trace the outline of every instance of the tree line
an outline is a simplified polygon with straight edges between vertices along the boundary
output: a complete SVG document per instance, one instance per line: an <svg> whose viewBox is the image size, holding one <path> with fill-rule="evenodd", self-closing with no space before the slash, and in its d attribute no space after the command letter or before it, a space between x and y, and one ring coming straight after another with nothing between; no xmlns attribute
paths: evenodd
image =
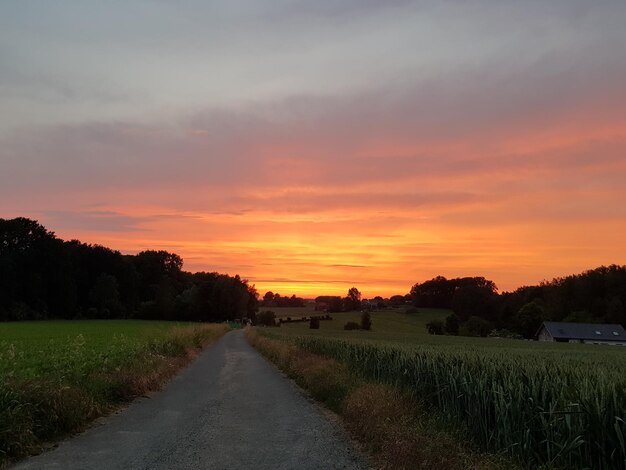
<svg viewBox="0 0 626 470"><path fill-rule="evenodd" d="M304 307L306 304L304 299L295 295L290 296L282 296L278 293L273 293L271 290L265 293L261 302L261 306L266 307Z"/></svg>
<svg viewBox="0 0 626 470"><path fill-rule="evenodd" d="M128 318L195 321L220 321L254 317L258 307L258 296L254 287L241 277L209 272L190 273L182 270L183 261L176 253L149 250L133 255L126 255L103 246L82 243L76 240L64 241L36 221L22 217L11 219L0 219L0 321L48 319L105 318Z"/></svg>
<svg viewBox="0 0 626 470"><path fill-rule="evenodd" d="M498 293L495 283L482 277L470 277L450 279L440 276L413 286L409 294L415 307L448 308L455 313L444 322L435 322L429 326L430 333L440 334L444 333L455 334L462 333L480 336L485 336L493 332L504 334L514 334L529 338L533 337L543 321L557 321L626 324L626 266L611 265L601 267L578 274L542 282L538 285L521 287L512 292Z"/></svg>

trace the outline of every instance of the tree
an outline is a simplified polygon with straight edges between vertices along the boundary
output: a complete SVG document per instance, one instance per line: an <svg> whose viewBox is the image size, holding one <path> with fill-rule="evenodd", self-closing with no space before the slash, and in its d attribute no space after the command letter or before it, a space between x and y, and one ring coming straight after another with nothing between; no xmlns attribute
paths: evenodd
<svg viewBox="0 0 626 470"><path fill-rule="evenodd" d="M258 313L256 316L256 321L258 325L269 326L275 326L276 322L275 319L276 317L275 312L267 310L268 311L263 311Z"/></svg>
<svg viewBox="0 0 626 470"><path fill-rule="evenodd" d="M397 307L401 306L405 304L405 296L401 295L394 295L390 297L389 301L391 306Z"/></svg>
<svg viewBox="0 0 626 470"><path fill-rule="evenodd" d="M622 301L619 297L615 296L609 300L607 310L606 318L607 322L619 324L623 326L626 325L626 311L624 305Z"/></svg>
<svg viewBox="0 0 626 470"><path fill-rule="evenodd" d="M274 293L271 291L269 291L265 293L263 297L263 306L269 307L274 305L272 305L274 298Z"/></svg>
<svg viewBox="0 0 626 470"><path fill-rule="evenodd" d="M361 318L361 324L360 322L361 329L369 331L370 330L372 325L370 313L366 311L362 313Z"/></svg>
<svg viewBox="0 0 626 470"><path fill-rule="evenodd" d="M453 314L448 316L445 320L445 324L444 328L446 333L450 335L458 335L459 331L460 320L459 320L458 316L457 316Z"/></svg>
<svg viewBox="0 0 626 470"><path fill-rule="evenodd" d="M107 274L101 274L90 291L89 296L91 302L91 306L96 308L99 318L103 318L117 317L121 311L122 307L119 297L118 281L114 276Z"/></svg>
<svg viewBox="0 0 626 470"><path fill-rule="evenodd" d="M340 312L344 310L344 303L341 297L337 296L328 297L327 311L331 313L336 312Z"/></svg>
<svg viewBox="0 0 626 470"><path fill-rule="evenodd" d="M410 293L414 306L418 307L441 308L450 308L453 294L455 289L454 282L448 280L442 276L437 276L431 280L415 284L411 289Z"/></svg>
<svg viewBox="0 0 626 470"><path fill-rule="evenodd" d="M434 320L432 321L427 323L426 326L427 329L429 334L436 335L443 335L444 329L444 323L438 320Z"/></svg>
<svg viewBox="0 0 626 470"><path fill-rule="evenodd" d="M539 328L546 317L545 311L541 305L535 301L533 301L526 304L519 310L513 323L515 330L526 338L533 338Z"/></svg>
<svg viewBox="0 0 626 470"><path fill-rule="evenodd" d="M345 309L348 311L359 310L361 306L361 294L356 287L349 288L348 294L345 300Z"/></svg>
<svg viewBox="0 0 626 470"><path fill-rule="evenodd" d="M452 300L452 308L455 314L462 320L466 320L473 316L477 316L489 320L493 320L497 311L497 301L496 288L494 283L482 277L475 277L473 278L464 278L455 280L458 286L453 295Z"/></svg>
<svg viewBox="0 0 626 470"><path fill-rule="evenodd" d="M475 336L486 337L493 329L493 324L490 322L480 317L476 316L471 316L463 325L464 332L468 336Z"/></svg>

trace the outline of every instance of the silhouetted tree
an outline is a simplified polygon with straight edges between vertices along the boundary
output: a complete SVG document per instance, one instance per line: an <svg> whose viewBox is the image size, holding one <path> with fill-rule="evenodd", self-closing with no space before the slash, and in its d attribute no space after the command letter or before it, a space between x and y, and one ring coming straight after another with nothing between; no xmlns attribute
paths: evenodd
<svg viewBox="0 0 626 470"><path fill-rule="evenodd" d="M475 336L486 337L494 328L492 323L484 319L477 316L472 316L462 325L467 335L471 336Z"/></svg>
<svg viewBox="0 0 626 470"><path fill-rule="evenodd" d="M269 326L275 326L276 322L276 317L275 312L267 310L269 311L263 311L258 313L256 317L256 321L258 325Z"/></svg>
<svg viewBox="0 0 626 470"><path fill-rule="evenodd" d="M445 320L445 324L444 328L446 333L450 335L458 335L460 322L459 317L454 314L447 316Z"/></svg>
<svg viewBox="0 0 626 470"><path fill-rule="evenodd" d="M434 335L443 335L444 331L444 323L438 320L434 320L427 323L426 326L428 333Z"/></svg>
<svg viewBox="0 0 626 470"><path fill-rule="evenodd" d="M119 316L122 310L122 307L119 296L118 282L116 278L109 274L101 274L97 279L89 293L89 297L92 307L96 309L98 318L115 318Z"/></svg>
<svg viewBox="0 0 626 470"><path fill-rule="evenodd" d="M533 301L523 306L519 311L513 323L514 330L516 331L526 338L533 338L539 328L546 317L545 311L538 302Z"/></svg>
<svg viewBox="0 0 626 470"><path fill-rule="evenodd" d="M345 311L359 310L361 306L361 294L356 287L349 288L348 294L344 301Z"/></svg>
<svg viewBox="0 0 626 470"><path fill-rule="evenodd" d="M247 317L253 319L258 306L258 295L255 288L237 276L232 277L215 273L190 273L182 271L182 260L178 255L164 251L145 251L135 255L123 255L119 252L102 246L85 244L75 240L64 242L35 221L23 218L0 220L0 321L54 318L117 318L136 316L140 318L206 321L217 321Z"/></svg>

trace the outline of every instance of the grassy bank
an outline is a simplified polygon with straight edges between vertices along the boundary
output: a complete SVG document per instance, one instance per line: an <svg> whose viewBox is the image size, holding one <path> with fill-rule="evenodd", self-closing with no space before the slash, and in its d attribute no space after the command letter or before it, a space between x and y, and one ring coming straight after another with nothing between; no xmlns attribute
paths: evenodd
<svg viewBox="0 0 626 470"><path fill-rule="evenodd" d="M498 457L477 453L463 438L462 434L456 435L443 431L440 423L427 412L413 395L391 385L366 380L346 365L336 360L306 351L290 341L261 334L255 329L248 329L246 333L249 342L301 386L310 392L312 396L340 415L351 433L372 455L377 467L383 469L413 469L417 468L442 469L512 469L514 465Z"/></svg>
<svg viewBox="0 0 626 470"><path fill-rule="evenodd" d="M222 325L182 324L158 322L116 320L112 321L71 321L25 322L0 324L0 465L17 458L39 451L46 442L81 429L93 419L136 397L158 388L193 357L197 351L227 331L227 327Z"/></svg>

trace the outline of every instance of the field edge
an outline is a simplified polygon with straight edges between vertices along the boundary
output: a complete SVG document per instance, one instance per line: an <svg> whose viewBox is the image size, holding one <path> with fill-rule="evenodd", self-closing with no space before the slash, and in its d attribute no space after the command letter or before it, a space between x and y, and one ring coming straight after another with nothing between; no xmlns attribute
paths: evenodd
<svg viewBox="0 0 626 470"><path fill-rule="evenodd" d="M390 385L368 381L349 370L347 366L333 359L305 351L283 338L271 338L261 333L255 328L247 328L245 333L248 341L253 347L305 390L316 400L338 415L350 434L367 452L377 469L412 469L416 468L445 469L503 470L517 468L515 464L498 456L476 452L469 443L444 431L438 426L432 426L433 420L420 415L419 407L415 399L405 392Z"/></svg>
<svg viewBox="0 0 626 470"><path fill-rule="evenodd" d="M97 419L116 412L137 398L161 389L180 371L194 360L201 351L212 344L231 329L226 324L206 324L208 325L176 326L159 343L155 343L123 365L104 374L91 374L84 383L62 383L45 379L13 379L0 381L0 469L4 469L22 459L46 451L65 438L84 431Z"/></svg>

